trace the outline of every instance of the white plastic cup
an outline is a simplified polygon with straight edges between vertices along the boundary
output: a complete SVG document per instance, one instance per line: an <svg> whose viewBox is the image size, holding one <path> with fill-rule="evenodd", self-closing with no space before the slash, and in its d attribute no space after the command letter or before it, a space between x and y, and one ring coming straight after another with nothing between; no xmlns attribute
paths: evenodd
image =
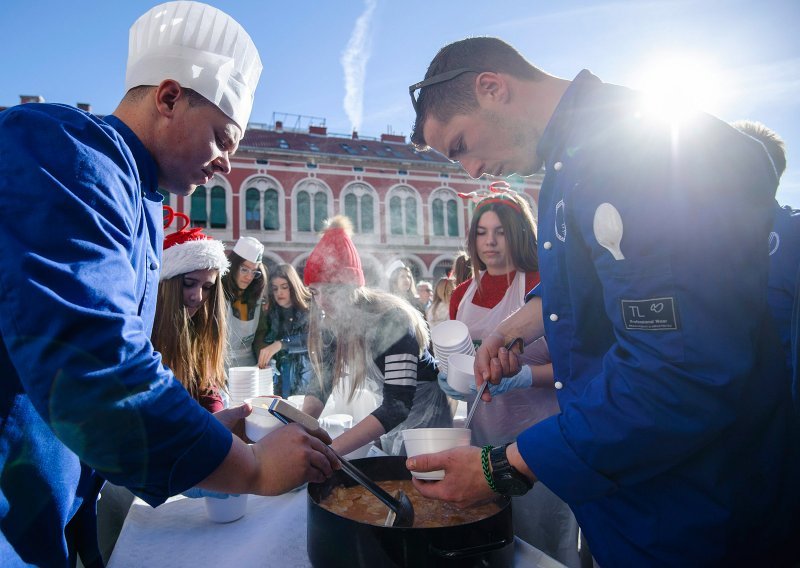
<svg viewBox="0 0 800 568"><path fill-rule="evenodd" d="M246 512L248 494L242 494L240 495L230 495L226 498L222 499L210 497L204 497L207 513L211 521L218 523L229 523L237 520L243 517Z"/></svg>
<svg viewBox="0 0 800 568"><path fill-rule="evenodd" d="M276 398L281 398L274 396L261 396L246 399L245 402L249 403L253 408L252 413L245 418L245 434L252 442L256 442L273 431L283 426L283 423L271 414L269 412L270 403Z"/></svg>
<svg viewBox="0 0 800 568"><path fill-rule="evenodd" d="M305 397L305 395L290 395L287 400L291 405L300 410L302 410L303 405Z"/></svg>
<svg viewBox="0 0 800 568"><path fill-rule="evenodd" d="M437 453L457 447L470 445L471 437L471 430L463 428L420 428L404 430L402 432L407 455L411 457L422 454ZM435 470L428 472L411 472L413 477L425 480L442 480L445 476L444 470Z"/></svg>
<svg viewBox="0 0 800 568"><path fill-rule="evenodd" d="M470 394L471 388L475 383L474 369L475 357L470 355L462 354L453 354L448 358L447 382L453 389L463 394Z"/></svg>
<svg viewBox="0 0 800 568"><path fill-rule="evenodd" d="M332 439L341 435L352 427L353 423L353 416L348 414L331 414L321 420L321 427L326 430Z"/></svg>

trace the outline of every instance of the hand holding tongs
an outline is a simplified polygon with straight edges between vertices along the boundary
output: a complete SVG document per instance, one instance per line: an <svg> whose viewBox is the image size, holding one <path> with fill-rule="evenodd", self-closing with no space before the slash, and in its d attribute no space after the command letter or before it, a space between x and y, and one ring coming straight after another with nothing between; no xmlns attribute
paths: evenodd
<svg viewBox="0 0 800 568"><path fill-rule="evenodd" d="M469 428L471 421L480 401L482 400L482 396L488 385L489 381L486 379L478 390L476 397L464 423L464 428ZM506 350L511 351L515 345L518 345L520 356L524 350L523 338L518 337L513 339L505 346Z"/></svg>

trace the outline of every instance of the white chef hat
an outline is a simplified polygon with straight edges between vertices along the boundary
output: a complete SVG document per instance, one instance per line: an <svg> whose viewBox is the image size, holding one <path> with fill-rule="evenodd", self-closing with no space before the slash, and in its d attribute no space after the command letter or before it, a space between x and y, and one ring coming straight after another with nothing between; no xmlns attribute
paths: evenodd
<svg viewBox="0 0 800 568"><path fill-rule="evenodd" d="M186 88L192 89L216 105L241 128L244 134L251 113L255 89L262 70L261 60L253 41L240 24L220 10L202 3L182 0L164 3L156 6L140 17L130 29L128 59L125 86L126 91L134 87L145 85L154 86L167 79L173 79Z"/></svg>
<svg viewBox="0 0 800 568"><path fill-rule="evenodd" d="M257 264L262 262L262 258L264 247L262 243L253 237L247 237L245 236L238 239L234 247L233 252L243 258L243 259Z"/></svg>

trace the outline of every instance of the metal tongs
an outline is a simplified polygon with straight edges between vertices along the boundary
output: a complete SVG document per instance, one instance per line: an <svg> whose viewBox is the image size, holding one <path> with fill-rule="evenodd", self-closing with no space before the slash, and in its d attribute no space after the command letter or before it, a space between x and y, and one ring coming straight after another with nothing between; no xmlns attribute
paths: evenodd
<svg viewBox="0 0 800 568"><path fill-rule="evenodd" d="M478 390L476 397L464 423L464 429L468 428L475 412L478 407L478 403L482 400L482 395L490 382L485 381ZM505 347L507 351L511 351L516 344L519 348L519 356L524 352L524 347L523 338L517 337L509 342Z"/></svg>
<svg viewBox="0 0 800 568"><path fill-rule="evenodd" d="M414 519L414 512L412 504L408 497L402 490L398 490L394 497L387 492L329 446L328 447L340 462L343 471L373 494L390 509L383 526L406 527L412 527ZM279 420L285 424L294 422L299 424L310 431L320 429L319 422L311 416L299 410L284 400L277 398L270 403L269 412Z"/></svg>

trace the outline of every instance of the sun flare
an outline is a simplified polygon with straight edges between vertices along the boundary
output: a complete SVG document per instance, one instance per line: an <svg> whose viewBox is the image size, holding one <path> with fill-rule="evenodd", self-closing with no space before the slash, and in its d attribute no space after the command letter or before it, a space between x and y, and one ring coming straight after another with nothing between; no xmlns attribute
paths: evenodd
<svg viewBox="0 0 800 568"><path fill-rule="evenodd" d="M636 75L631 83L647 95L645 111L649 114L670 119L679 119L696 110L714 112L721 104L725 87L725 82L719 69L707 58L699 54L669 54L651 57L643 69Z"/></svg>

